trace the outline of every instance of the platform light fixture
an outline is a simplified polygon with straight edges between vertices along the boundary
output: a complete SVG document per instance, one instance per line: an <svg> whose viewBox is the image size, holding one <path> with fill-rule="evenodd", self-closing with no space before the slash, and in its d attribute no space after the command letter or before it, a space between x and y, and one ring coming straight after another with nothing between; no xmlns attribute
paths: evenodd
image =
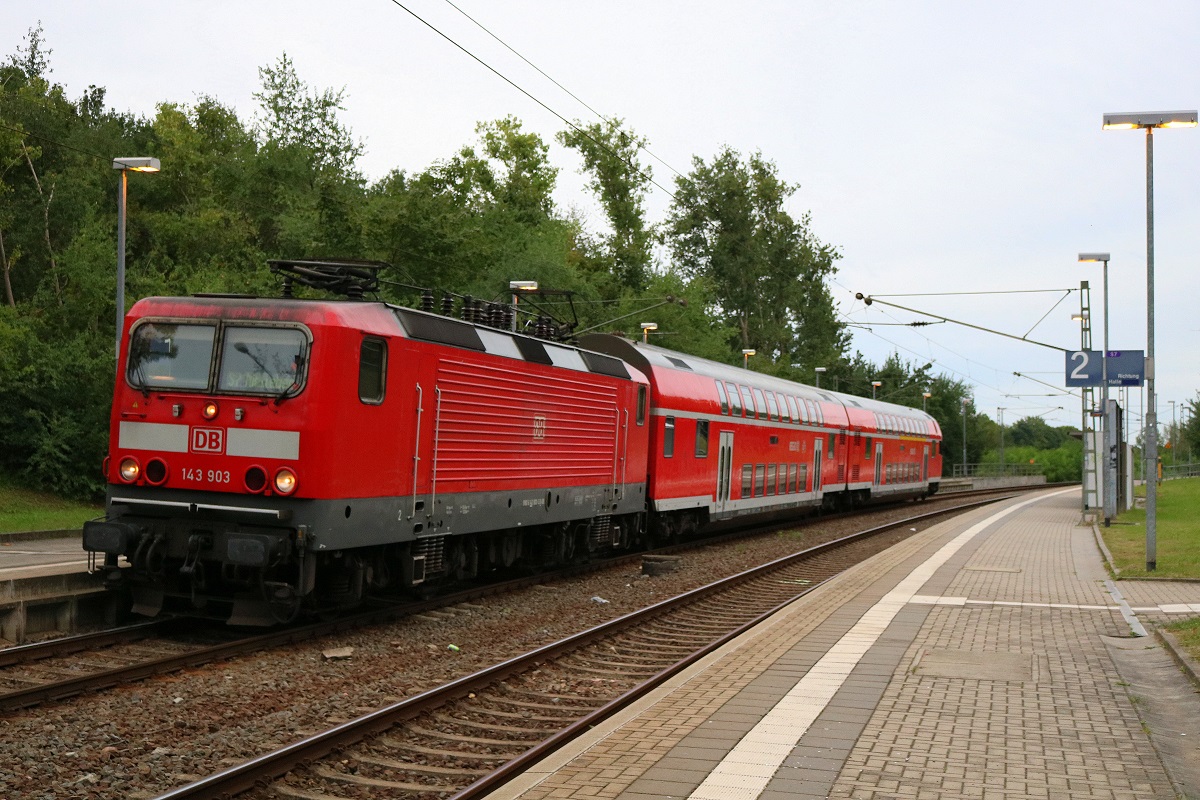
<svg viewBox="0 0 1200 800"><path fill-rule="evenodd" d="M922 395L923 401L922 406L923 412L927 412L927 400L933 395L929 392L923 392Z"/></svg>
<svg viewBox="0 0 1200 800"><path fill-rule="evenodd" d="M129 171L151 173L159 172L162 168L159 159L151 157L123 157L113 159L112 168L120 171L118 196L117 265L116 290L116 314L115 355L118 363L120 358L121 338L125 313L124 307L125 299L127 189L127 175Z"/></svg>
<svg viewBox="0 0 1200 800"><path fill-rule="evenodd" d="M815 384L816 388L820 389L820 383L821 375L827 371L827 367L814 367L815 379Z"/></svg>
<svg viewBox="0 0 1200 800"><path fill-rule="evenodd" d="M744 359L744 368L748 368L748 360L750 356L756 355L756 349L743 349L742 352Z"/></svg>
<svg viewBox="0 0 1200 800"><path fill-rule="evenodd" d="M517 329L517 311L519 292L530 292L538 290L538 282L531 280L515 280L509 282L509 288L512 293L513 319L511 326L511 330L515 332Z"/></svg>
<svg viewBox="0 0 1200 800"><path fill-rule="evenodd" d="M639 324L643 334L643 342L648 344L648 337L649 333L658 329L657 323L651 322L644 322Z"/></svg>
<svg viewBox="0 0 1200 800"><path fill-rule="evenodd" d="M875 399L876 395L876 390L882 385L881 381L876 380L871 382L872 390L872 399Z"/></svg>
<svg viewBox="0 0 1200 800"><path fill-rule="evenodd" d="M1145 420L1144 474L1146 479L1146 571L1154 571L1156 567L1157 467L1158 452L1155 383L1154 296L1153 171L1153 129L1161 128L1197 127L1198 116L1197 110L1164 112L1107 113L1103 115L1103 128L1113 130L1145 129L1146 136L1147 316L1146 381L1148 398Z"/></svg>

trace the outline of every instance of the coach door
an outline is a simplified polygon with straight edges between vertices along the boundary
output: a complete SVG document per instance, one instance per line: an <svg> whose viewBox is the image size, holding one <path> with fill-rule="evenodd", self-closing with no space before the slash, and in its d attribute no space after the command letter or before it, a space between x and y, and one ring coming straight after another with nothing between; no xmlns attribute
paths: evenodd
<svg viewBox="0 0 1200 800"><path fill-rule="evenodd" d="M922 468L921 481L924 482L928 480L929 472L929 445L924 446Z"/></svg>
<svg viewBox="0 0 1200 800"><path fill-rule="evenodd" d="M814 457L813 480L813 493L818 495L821 492L822 480L823 448L824 436L817 436L814 441Z"/></svg>
<svg viewBox="0 0 1200 800"><path fill-rule="evenodd" d="M719 447L717 485L717 496L716 503L718 512L724 512L731 493L733 432L729 431L720 432Z"/></svg>

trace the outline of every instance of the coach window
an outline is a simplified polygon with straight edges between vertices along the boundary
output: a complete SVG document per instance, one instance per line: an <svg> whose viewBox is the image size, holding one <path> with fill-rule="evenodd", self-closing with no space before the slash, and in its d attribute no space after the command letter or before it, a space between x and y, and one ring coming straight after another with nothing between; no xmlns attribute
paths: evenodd
<svg viewBox="0 0 1200 800"><path fill-rule="evenodd" d="M764 496L766 468L764 464L758 464L755 468L755 496Z"/></svg>
<svg viewBox="0 0 1200 800"><path fill-rule="evenodd" d="M721 382L717 381L715 383L719 399L720 408L721 414L729 414L729 406L725 390Z"/></svg>
<svg viewBox="0 0 1200 800"><path fill-rule="evenodd" d="M777 476L777 469L776 464L770 464L766 466L766 479L765 494L769 496L776 494Z"/></svg>
<svg viewBox="0 0 1200 800"><path fill-rule="evenodd" d="M381 404L384 399L386 384L387 345L383 339L368 338L363 340L360 349L360 363L358 387L360 400L366 404Z"/></svg>
<svg viewBox="0 0 1200 800"><path fill-rule="evenodd" d="M758 418L766 420L768 411L762 390L755 388L753 390L753 396Z"/></svg>
<svg viewBox="0 0 1200 800"><path fill-rule="evenodd" d="M755 408L749 387L738 385L742 399L742 403L745 409L745 416L749 418L754 418L755 414Z"/></svg>
<svg viewBox="0 0 1200 800"><path fill-rule="evenodd" d="M696 424L695 455L698 458L706 458L708 454L709 430L709 421L705 420L698 420Z"/></svg>
<svg viewBox="0 0 1200 800"><path fill-rule="evenodd" d="M828 446L826 454L827 458L833 458L835 454L835 450L837 435L836 433L830 433L828 436Z"/></svg>
<svg viewBox="0 0 1200 800"><path fill-rule="evenodd" d="M675 418L672 416L666 416L665 420L663 444L663 455L668 458L673 456L675 431Z"/></svg>
<svg viewBox="0 0 1200 800"><path fill-rule="evenodd" d="M766 392L766 399L770 420L775 421L779 420L779 408L773 392Z"/></svg>
<svg viewBox="0 0 1200 800"><path fill-rule="evenodd" d="M643 385L638 387L638 394L636 414L636 424L641 427L645 423L647 399L647 387Z"/></svg>
<svg viewBox="0 0 1200 800"><path fill-rule="evenodd" d="M795 401L795 400L791 395L784 395L784 399L788 407L789 420L799 425L800 419Z"/></svg>
<svg viewBox="0 0 1200 800"><path fill-rule="evenodd" d="M738 417L743 416L743 409L738 389L734 384L730 383L725 385L727 386L732 415Z"/></svg>
<svg viewBox="0 0 1200 800"><path fill-rule="evenodd" d="M742 467L742 484L741 497L753 497L753 465L747 464Z"/></svg>
<svg viewBox="0 0 1200 800"><path fill-rule="evenodd" d="M872 460L873 456L872 445L872 437L868 436L864 440L864 455L866 460Z"/></svg>
<svg viewBox="0 0 1200 800"><path fill-rule="evenodd" d="M790 465L788 481L788 493L795 493L799 490L797 489L798 471L798 465L794 463Z"/></svg>

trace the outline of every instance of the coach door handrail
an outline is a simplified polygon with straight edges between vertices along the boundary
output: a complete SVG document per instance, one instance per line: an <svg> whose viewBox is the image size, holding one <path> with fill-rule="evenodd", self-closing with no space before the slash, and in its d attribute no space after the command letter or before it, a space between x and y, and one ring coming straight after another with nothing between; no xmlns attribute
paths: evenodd
<svg viewBox="0 0 1200 800"><path fill-rule="evenodd" d="M412 510L408 520L415 518L417 509L417 490L420 459L419 455L421 424L423 409L423 391L421 386L418 382L415 386L417 394L416 415L416 426L414 440L413 471L412 502Z"/></svg>
<svg viewBox="0 0 1200 800"><path fill-rule="evenodd" d="M624 442L622 460L622 473L621 477L622 483L622 490L627 484L628 445L628 437L629 433L628 418L629 414L628 409L623 409L623 436Z"/></svg>

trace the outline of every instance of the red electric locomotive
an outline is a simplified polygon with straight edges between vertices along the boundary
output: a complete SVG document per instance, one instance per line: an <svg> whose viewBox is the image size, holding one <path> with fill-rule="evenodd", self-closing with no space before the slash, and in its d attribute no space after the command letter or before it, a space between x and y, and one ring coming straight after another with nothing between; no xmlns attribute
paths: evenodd
<svg viewBox="0 0 1200 800"><path fill-rule="evenodd" d="M651 381L652 395L649 489L655 528L660 532L684 534L708 524L755 515L783 516L807 508L846 508L882 499L918 498L936 493L941 478L940 427L929 414L906 407L815 388L613 336L591 335L581 338L581 346L619 358L644 373Z"/></svg>
<svg viewBox="0 0 1200 800"><path fill-rule="evenodd" d="M647 499L648 385L643 374L610 356L421 311L356 299L331 301L201 296L141 299L127 316L111 420L106 518L84 525L84 548L102 556L107 579L131 586L136 612L153 615L166 608L250 625L289 620L302 609L322 610L352 605L368 590L471 577L482 571L521 563L544 564L572 560L579 552L626 548L640 538ZM274 261L271 268L316 286L371 288L374 272L360 264Z"/></svg>

